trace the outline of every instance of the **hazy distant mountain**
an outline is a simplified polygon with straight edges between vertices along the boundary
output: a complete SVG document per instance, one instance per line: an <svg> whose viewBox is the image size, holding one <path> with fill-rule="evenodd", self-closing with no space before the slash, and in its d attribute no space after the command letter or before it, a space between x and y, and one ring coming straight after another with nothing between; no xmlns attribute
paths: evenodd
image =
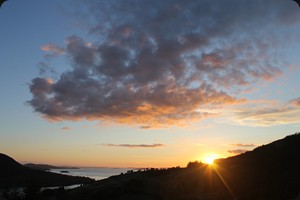
<svg viewBox="0 0 300 200"><path fill-rule="evenodd" d="M217 160L213 166L210 166L196 162L189 164L187 168L175 168L159 170L157 169L151 169L146 171L132 172L123 175L115 176L105 180L98 181L92 184L81 187L71 191L67 191L63 199L77 200L81 199L90 200L102 199L103 200L135 199L158 200L162 199L179 200L195 200L199 199L222 200L232 199L247 200L283 200L296 199L300 192L300 134L296 134L257 148L252 151L236 156L224 159Z"/></svg>
<svg viewBox="0 0 300 200"><path fill-rule="evenodd" d="M49 171L51 169L79 169L75 167L63 166L56 166L44 164L36 164L32 163L28 163L23 165L29 168L41 170L45 171Z"/></svg>
<svg viewBox="0 0 300 200"><path fill-rule="evenodd" d="M20 164L10 157L4 154L0 153L0 188L7 187L27 186L29 183L34 181L36 185L43 186L60 186L78 184L89 183L93 180L88 178L82 177L76 177L64 175L57 174L43 171L29 168L24 166Z"/></svg>

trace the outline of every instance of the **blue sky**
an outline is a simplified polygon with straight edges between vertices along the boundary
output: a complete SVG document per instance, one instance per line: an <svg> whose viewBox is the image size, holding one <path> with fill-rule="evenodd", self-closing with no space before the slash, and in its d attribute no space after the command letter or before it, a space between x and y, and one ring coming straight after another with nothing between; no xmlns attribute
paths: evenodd
<svg viewBox="0 0 300 200"><path fill-rule="evenodd" d="M43 1L31 0L25 1L11 0L4 3L0 9L0 43L1 105L0 151L9 155L21 162L32 162L65 165L88 166L183 166L191 160L202 160L209 154L225 157L233 155L299 131L300 123L300 97L299 90L300 60L299 56L300 10L295 2L275 0L261 1L190 1L186 2L175 0L149 2L145 1L75 1Z"/></svg>

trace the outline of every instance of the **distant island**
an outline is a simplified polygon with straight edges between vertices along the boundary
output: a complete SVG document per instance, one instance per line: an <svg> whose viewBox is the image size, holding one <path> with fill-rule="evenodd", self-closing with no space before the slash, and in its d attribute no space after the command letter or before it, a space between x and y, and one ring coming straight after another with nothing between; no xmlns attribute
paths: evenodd
<svg viewBox="0 0 300 200"><path fill-rule="evenodd" d="M87 184L71 190L65 190L61 189L50 192L40 192L36 193L36 199L67 200L136 200L140 199L145 200L231 200L235 199L242 200L298 200L300 196L300 133L296 133L266 145L261 146L251 151L235 156L223 159L215 160L213 165L204 164L198 161L188 163L186 167L182 168L178 167L163 169L149 168L151 169L142 169L135 171L128 171L127 173L94 182L87 180ZM3 163L3 154L0 159Z"/></svg>

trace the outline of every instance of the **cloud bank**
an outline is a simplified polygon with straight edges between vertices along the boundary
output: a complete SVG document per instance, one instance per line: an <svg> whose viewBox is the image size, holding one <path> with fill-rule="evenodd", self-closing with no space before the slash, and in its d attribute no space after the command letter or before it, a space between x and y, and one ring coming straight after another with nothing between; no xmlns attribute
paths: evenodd
<svg viewBox="0 0 300 200"><path fill-rule="evenodd" d="M130 0L125 2L120 0L112 0L94 1L90 0L83 2L89 19L86 23L91 38L87 39L74 35L67 38L63 47L49 43L41 48L48 54L66 56L70 62L69 69L63 72L56 78L37 77L31 80L29 88L33 98L27 102L33 107L34 111L43 115L46 119L54 121L69 120L101 120L127 124L132 124L148 128L175 125L184 125L189 122L215 116L217 113L203 112L200 108L215 107L240 103L246 100L236 95L238 91L258 81L272 81L282 73L282 61L278 59L276 50L282 38L273 30L288 26L294 23L294 12L288 12L288 1L266 1L256 0L248 1L244 0L190 1L168 0L164 1Z"/></svg>

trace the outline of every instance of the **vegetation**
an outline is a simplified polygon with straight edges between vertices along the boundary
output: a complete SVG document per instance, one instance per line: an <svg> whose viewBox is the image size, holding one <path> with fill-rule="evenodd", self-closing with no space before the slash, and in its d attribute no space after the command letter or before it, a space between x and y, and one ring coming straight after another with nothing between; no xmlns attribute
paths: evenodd
<svg viewBox="0 0 300 200"><path fill-rule="evenodd" d="M182 168L156 169L154 168L136 171L129 171L128 173L111 177L107 179L91 183L72 190L64 190L61 188L58 190L46 191L37 195L38 199L75 200L118 200L122 199L167 200L230 200L234 199L245 200L264 200L262 199L283 200L296 199L300 192L300 135L299 133L260 147L259 147L250 152L229 158L216 160L213 165L208 165L197 161L188 163L187 168Z"/></svg>
<svg viewBox="0 0 300 200"><path fill-rule="evenodd" d="M294 199L300 194L300 134L296 134L274 142L270 144L259 147L252 151L236 156L225 159L216 160L213 165L207 165L197 161L188 163L187 168L154 169L126 174L114 177L101 181L67 192L67 199L85 199L89 200L98 199L132 199L190 200L199 199L222 200L230 199L255 200L265 199L282 200Z"/></svg>

